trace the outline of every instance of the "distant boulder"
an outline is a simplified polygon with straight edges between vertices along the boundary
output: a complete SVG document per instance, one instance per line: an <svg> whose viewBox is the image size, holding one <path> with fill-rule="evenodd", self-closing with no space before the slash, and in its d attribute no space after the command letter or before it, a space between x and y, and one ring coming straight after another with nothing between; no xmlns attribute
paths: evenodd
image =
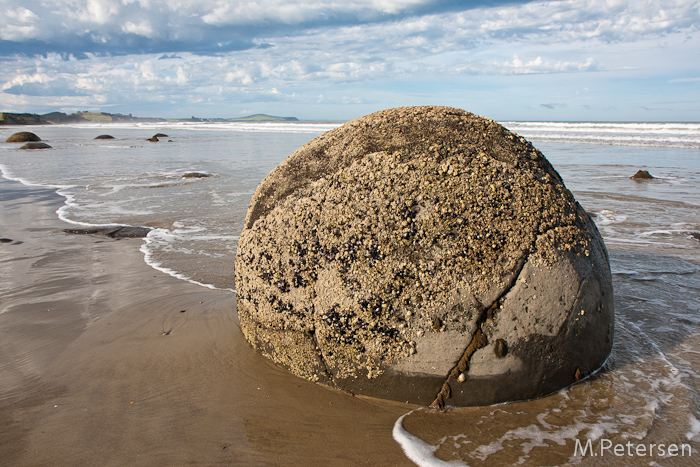
<svg viewBox="0 0 700 467"><path fill-rule="evenodd" d="M153 142L158 142L159 140L159 138L167 138L168 136L168 135L161 133L157 133L151 138L147 140Z"/></svg>
<svg viewBox="0 0 700 467"><path fill-rule="evenodd" d="M49 149L52 147L51 146L45 143L41 142L29 142L20 147L20 149L26 149L30 150L37 149Z"/></svg>
<svg viewBox="0 0 700 467"><path fill-rule="evenodd" d="M100 135L94 138L96 140L102 140L115 139L113 136L109 135Z"/></svg>
<svg viewBox="0 0 700 467"><path fill-rule="evenodd" d="M636 180L641 179L652 179L656 178L652 176L648 171L644 170L638 170L634 175L629 178Z"/></svg>
<svg viewBox="0 0 700 467"><path fill-rule="evenodd" d="M30 132L19 132L14 134L7 138L6 142L37 142L42 139L35 134Z"/></svg>
<svg viewBox="0 0 700 467"><path fill-rule="evenodd" d="M186 173L182 174L182 178L203 178L210 177L210 174L203 173L199 172L188 172L190 173Z"/></svg>

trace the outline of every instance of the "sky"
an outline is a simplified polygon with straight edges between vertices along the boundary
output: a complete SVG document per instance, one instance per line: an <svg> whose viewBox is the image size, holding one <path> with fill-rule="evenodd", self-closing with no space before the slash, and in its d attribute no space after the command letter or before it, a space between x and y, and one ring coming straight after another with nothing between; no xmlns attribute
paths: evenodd
<svg viewBox="0 0 700 467"><path fill-rule="evenodd" d="M258 113L296 117L302 120L349 120L381 109L409 105L449 105L498 120L593 121L700 121L700 0L629 1L621 0L504 1L468 0L95 0L0 0L0 111L33 113L99 111L146 117L237 117Z"/></svg>

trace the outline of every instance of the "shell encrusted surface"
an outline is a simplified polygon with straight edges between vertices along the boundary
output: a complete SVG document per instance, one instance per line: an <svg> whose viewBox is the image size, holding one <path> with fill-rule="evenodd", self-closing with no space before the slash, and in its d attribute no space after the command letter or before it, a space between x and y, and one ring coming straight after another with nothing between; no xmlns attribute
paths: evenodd
<svg viewBox="0 0 700 467"><path fill-rule="evenodd" d="M599 369L611 351L613 327L612 286L606 248L592 220L576 201L545 157L530 143L491 120L455 108L430 106L389 109L361 117L325 134L298 149L264 179L253 196L239 241L235 266L238 313L244 336L265 356L303 378L354 393L424 404L476 405L532 398L560 389Z"/></svg>

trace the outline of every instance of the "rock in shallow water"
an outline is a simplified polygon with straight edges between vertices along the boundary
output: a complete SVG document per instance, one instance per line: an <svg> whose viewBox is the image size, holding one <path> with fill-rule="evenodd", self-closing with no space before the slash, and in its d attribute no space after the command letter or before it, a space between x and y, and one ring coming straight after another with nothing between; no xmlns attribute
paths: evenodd
<svg viewBox="0 0 700 467"><path fill-rule="evenodd" d="M598 370L611 351L613 329L613 296L607 252L594 223L572 196L548 161L528 142L488 119L448 107L407 107L382 111L356 119L319 137L297 150L265 178L254 193L239 241L235 265L239 316L244 335L262 354L301 377L350 392L422 404L477 405L532 398L554 392Z"/></svg>
<svg viewBox="0 0 700 467"><path fill-rule="evenodd" d="M67 233L73 234L94 235L101 235L113 238L145 238L152 229L148 227L132 226L108 226L106 227L98 227L76 228L63 229Z"/></svg>
<svg viewBox="0 0 700 467"><path fill-rule="evenodd" d="M28 142L21 146L20 149L29 150L44 149L48 149L52 148L51 146L43 142Z"/></svg>
<svg viewBox="0 0 700 467"><path fill-rule="evenodd" d="M631 179L638 180L654 179L655 177L652 176L648 171L644 170L638 170L635 174L630 177Z"/></svg>
<svg viewBox="0 0 700 467"><path fill-rule="evenodd" d="M6 142L36 142L41 141L41 138L35 134L30 132L16 132L6 139Z"/></svg>

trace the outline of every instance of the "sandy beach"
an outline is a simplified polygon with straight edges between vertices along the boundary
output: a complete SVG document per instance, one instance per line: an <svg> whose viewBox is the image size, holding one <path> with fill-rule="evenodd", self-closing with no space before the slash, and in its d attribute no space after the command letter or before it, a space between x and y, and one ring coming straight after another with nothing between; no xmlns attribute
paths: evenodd
<svg viewBox="0 0 700 467"><path fill-rule="evenodd" d="M392 437L392 427L397 418L416 407L410 405L352 396L311 384L277 368L255 352L242 337L237 320L235 294L194 285L159 272L146 265L139 250L142 240L64 234L68 226L54 214L64 200L49 189L30 187L0 179L0 237L9 239L0 244L0 457L7 466L90 465L112 466L123 465L412 465Z"/></svg>
<svg viewBox="0 0 700 467"><path fill-rule="evenodd" d="M234 256L250 197L262 178L311 135L292 127L243 131L229 126L170 128L174 142L157 145L144 141L155 129L135 127L103 129L56 125L39 128L54 149L29 154L7 144L2 148L0 190L0 466L171 466L190 465L293 466L390 466L434 465L436 460L457 460L473 467L515 464L529 466L573 464L589 466L696 465L700 444L700 270L697 266L699 169L696 147L672 147L696 124L624 124L612 135L606 125L580 123L560 132L558 123L523 123L522 130L559 139L537 143L596 222L610 254L616 314L614 354L596 377L541 399L496 406L451 408L445 412L424 410L405 403L353 396L299 379L255 352L241 334L232 286ZM106 223L159 226L147 240L66 234L64 229L76 226L61 219L93 226ZM658 446L688 446L693 455L669 457L658 452ZM644 183L629 179L642 166L657 178ZM625 444L625 456L601 450L605 443ZM95 134L110 132L120 138L108 143L93 140ZM577 444L590 442L595 451L577 452ZM212 174L203 178L183 178L191 172ZM213 290L168 274L217 287ZM643 139L639 146L624 145L630 139ZM629 454L629 441L643 449ZM605 137L610 145L592 144ZM574 142L585 133L588 143Z"/></svg>

